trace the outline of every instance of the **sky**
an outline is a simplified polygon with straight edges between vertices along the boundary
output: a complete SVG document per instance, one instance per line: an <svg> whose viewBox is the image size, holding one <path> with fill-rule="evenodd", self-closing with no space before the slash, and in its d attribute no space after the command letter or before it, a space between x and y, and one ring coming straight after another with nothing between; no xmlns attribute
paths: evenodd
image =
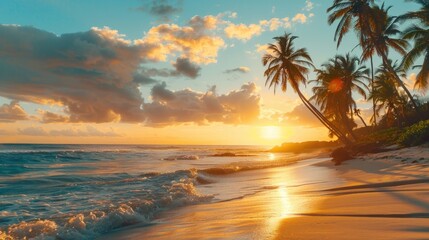
<svg viewBox="0 0 429 240"><path fill-rule="evenodd" d="M265 145L312 140L328 140L328 132L301 103L293 91L275 93L265 85L264 70L261 60L268 43L272 43L274 38L287 32L300 37L295 41L296 47L306 47L317 67L335 55L350 52L357 44L355 33L347 34L338 50L334 41L335 26L328 26L326 10L332 2L325 0L282 0L249 1L145 0L12 0L0 2L0 143L71 143L94 144L200 144ZM390 13L398 15L418 8L413 3L395 0ZM364 117L369 118L369 105L359 100ZM311 84L304 89L306 96L311 96ZM409 72L407 80L411 86L414 73ZM359 49L355 48L351 54L360 55ZM308 79L315 78L312 72Z"/></svg>

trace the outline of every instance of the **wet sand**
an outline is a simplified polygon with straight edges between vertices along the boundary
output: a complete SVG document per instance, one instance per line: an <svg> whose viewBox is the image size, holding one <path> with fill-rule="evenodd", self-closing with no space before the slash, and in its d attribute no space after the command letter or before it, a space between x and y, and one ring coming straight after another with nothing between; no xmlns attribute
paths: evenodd
<svg viewBox="0 0 429 240"><path fill-rule="evenodd" d="M224 188L225 195L215 197L217 202L186 207L173 211L167 211L156 217L155 224L145 227L135 227L109 234L102 239L283 239L429 239L429 147L415 147L376 154L362 156L338 166L327 160L307 160L290 166L250 171L223 177L217 182L201 189L208 193L217 188ZM243 196L239 191L246 188L255 188L253 194Z"/></svg>

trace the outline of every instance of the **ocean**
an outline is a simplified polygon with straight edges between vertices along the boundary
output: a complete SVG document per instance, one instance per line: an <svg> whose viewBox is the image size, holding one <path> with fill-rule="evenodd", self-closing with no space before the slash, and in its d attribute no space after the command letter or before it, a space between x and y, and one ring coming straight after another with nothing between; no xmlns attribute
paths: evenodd
<svg viewBox="0 0 429 240"><path fill-rule="evenodd" d="M263 185L255 185L245 179L224 181L226 177L241 173L286 166L309 157L305 155L296 155L288 153L271 153L267 151L268 147L258 146L190 146L158 145L54 145L32 144L0 144L0 239L94 239L134 226L150 229L152 224L156 224L156 218L166 211L173 212L185 206L233 201L262 191L271 189L269 184Z"/></svg>

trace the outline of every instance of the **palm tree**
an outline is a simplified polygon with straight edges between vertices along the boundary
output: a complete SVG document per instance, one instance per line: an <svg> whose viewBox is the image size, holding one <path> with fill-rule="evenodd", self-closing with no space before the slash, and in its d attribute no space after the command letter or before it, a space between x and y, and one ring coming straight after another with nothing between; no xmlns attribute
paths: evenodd
<svg viewBox="0 0 429 240"><path fill-rule="evenodd" d="M388 125L391 125L396 119L399 123L400 118L403 117L404 111L403 107L406 103L406 97L397 91L396 82L389 71L384 70L386 69L382 69L377 72L374 85L374 91L371 92L369 98L375 100L377 104L377 115L382 110L384 110L385 114L384 118L386 119Z"/></svg>
<svg viewBox="0 0 429 240"><path fill-rule="evenodd" d="M366 94L367 88L364 82L368 80L368 71L365 67L360 65L358 57L351 57L348 53L344 56L338 55L322 65L322 69L316 69L317 79L312 81L318 84L313 89L314 96L309 100L315 100L327 118L341 123L346 129L350 136L355 137L352 130L355 125L353 118L354 114L354 109L356 109L356 103L351 94L355 91L366 99Z"/></svg>
<svg viewBox="0 0 429 240"><path fill-rule="evenodd" d="M357 115L362 122L365 127L367 127L367 125L363 118L362 118L361 114L361 110L356 108L354 110L355 115Z"/></svg>
<svg viewBox="0 0 429 240"><path fill-rule="evenodd" d="M371 31L370 27L372 23L370 18L371 12L371 7L374 3L374 0L334 0L333 5L326 10L331 13L328 18L329 25L332 25L335 21L339 20L339 22L335 33L334 40L338 39L337 44L337 48L338 48L344 35L349 32L352 28L359 33L360 44L362 47L367 40L369 36ZM374 82L374 74L373 59L370 55L371 75L371 83L372 89ZM373 102L373 121L376 126L376 117L375 102Z"/></svg>
<svg viewBox="0 0 429 240"><path fill-rule="evenodd" d="M392 66L388 58L389 47L403 55L407 54L405 50L409 43L406 40L393 37L400 33L397 22L397 18L389 16L388 11L390 8L384 9L384 3L381 7L377 6L373 6L370 18L373 19L371 29L370 35L363 47L362 59L366 60L375 53L382 58L383 66L390 71L398 85L405 91L415 109L418 110L418 107L413 97Z"/></svg>
<svg viewBox="0 0 429 240"><path fill-rule="evenodd" d="M403 64L404 69L407 70L411 68L419 57L423 56L423 63L420 71L417 75L415 85L414 87L423 91L428 90L429 86L429 0L408 0L416 2L423 6L417 11L407 13L397 18L401 21L410 20L420 20L420 25L415 24L411 26L404 31L403 38L409 40L413 40L414 44L413 48L408 52L404 59Z"/></svg>
<svg viewBox="0 0 429 240"><path fill-rule="evenodd" d="M266 80L266 85L269 84L269 88L274 87L274 92L279 85L284 93L287 89L288 85L290 85L300 98L305 106L319 119L321 123L337 136L340 141L349 146L350 141L342 132L320 113L320 111L313 106L300 90L300 84L306 85L306 76L308 73L310 67L314 68L311 58L305 48L302 48L295 50L293 42L297 37L293 36L289 33L285 33L283 36L275 37L275 44L269 44L268 49L270 52L265 54L262 59L263 66L268 66L264 73Z"/></svg>
<svg viewBox="0 0 429 240"><path fill-rule="evenodd" d="M339 22L335 32L334 40L337 41L337 48L341 42L344 35L350 31L350 29L354 29L355 31L360 33L360 42L363 43L369 35L370 28L368 22L371 9L371 6L374 2L374 0L334 0L333 5L326 10L331 13L328 18L329 25L332 25L335 21L339 20Z"/></svg>
<svg viewBox="0 0 429 240"><path fill-rule="evenodd" d="M421 5L421 7L419 10L411 12L409 12L399 17L401 21L402 20L408 20L415 19L419 20L424 24L429 25L429 0L407 0L405 1L412 2L410 1L415 2Z"/></svg>

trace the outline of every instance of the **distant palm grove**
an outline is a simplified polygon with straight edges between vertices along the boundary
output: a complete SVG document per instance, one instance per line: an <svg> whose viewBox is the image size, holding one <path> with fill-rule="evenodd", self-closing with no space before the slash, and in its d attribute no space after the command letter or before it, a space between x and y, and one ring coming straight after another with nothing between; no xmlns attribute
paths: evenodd
<svg viewBox="0 0 429 240"><path fill-rule="evenodd" d="M390 6L374 0L334 0L332 5L327 9L328 17L327 24L336 26L334 38L338 48L346 34L356 33L359 42L358 46L361 50L361 56L356 56L349 54L334 56L319 67L315 67L309 54L305 48L295 48L296 37L289 33L274 38L275 43L269 44L267 53L262 57L262 62L266 69L264 73L266 80L266 85L275 89L280 85L282 91L286 91L289 86L296 92L304 104L320 121L329 130L331 137L336 136L345 146L351 146L363 141L368 141L368 136L376 132L380 133L384 132L384 136L379 136L377 140L386 140L404 135L404 131L410 130L410 126L419 122L417 133L422 140L429 140L429 104L411 93L408 88L411 87L425 94L429 87L429 0L404 0L410 2L415 2L421 7L417 10L397 16L389 15ZM372 106L372 116L369 122L365 122L357 105L355 97L366 99ZM403 80L406 79L406 73L411 71L416 72L414 86L406 86ZM313 95L308 98L302 93L300 88L311 82ZM402 58L392 60L390 54L393 50L399 53ZM315 71L316 79L308 79L309 71ZM380 59L381 66L374 66L374 58ZM358 121L365 127L356 130Z"/></svg>

